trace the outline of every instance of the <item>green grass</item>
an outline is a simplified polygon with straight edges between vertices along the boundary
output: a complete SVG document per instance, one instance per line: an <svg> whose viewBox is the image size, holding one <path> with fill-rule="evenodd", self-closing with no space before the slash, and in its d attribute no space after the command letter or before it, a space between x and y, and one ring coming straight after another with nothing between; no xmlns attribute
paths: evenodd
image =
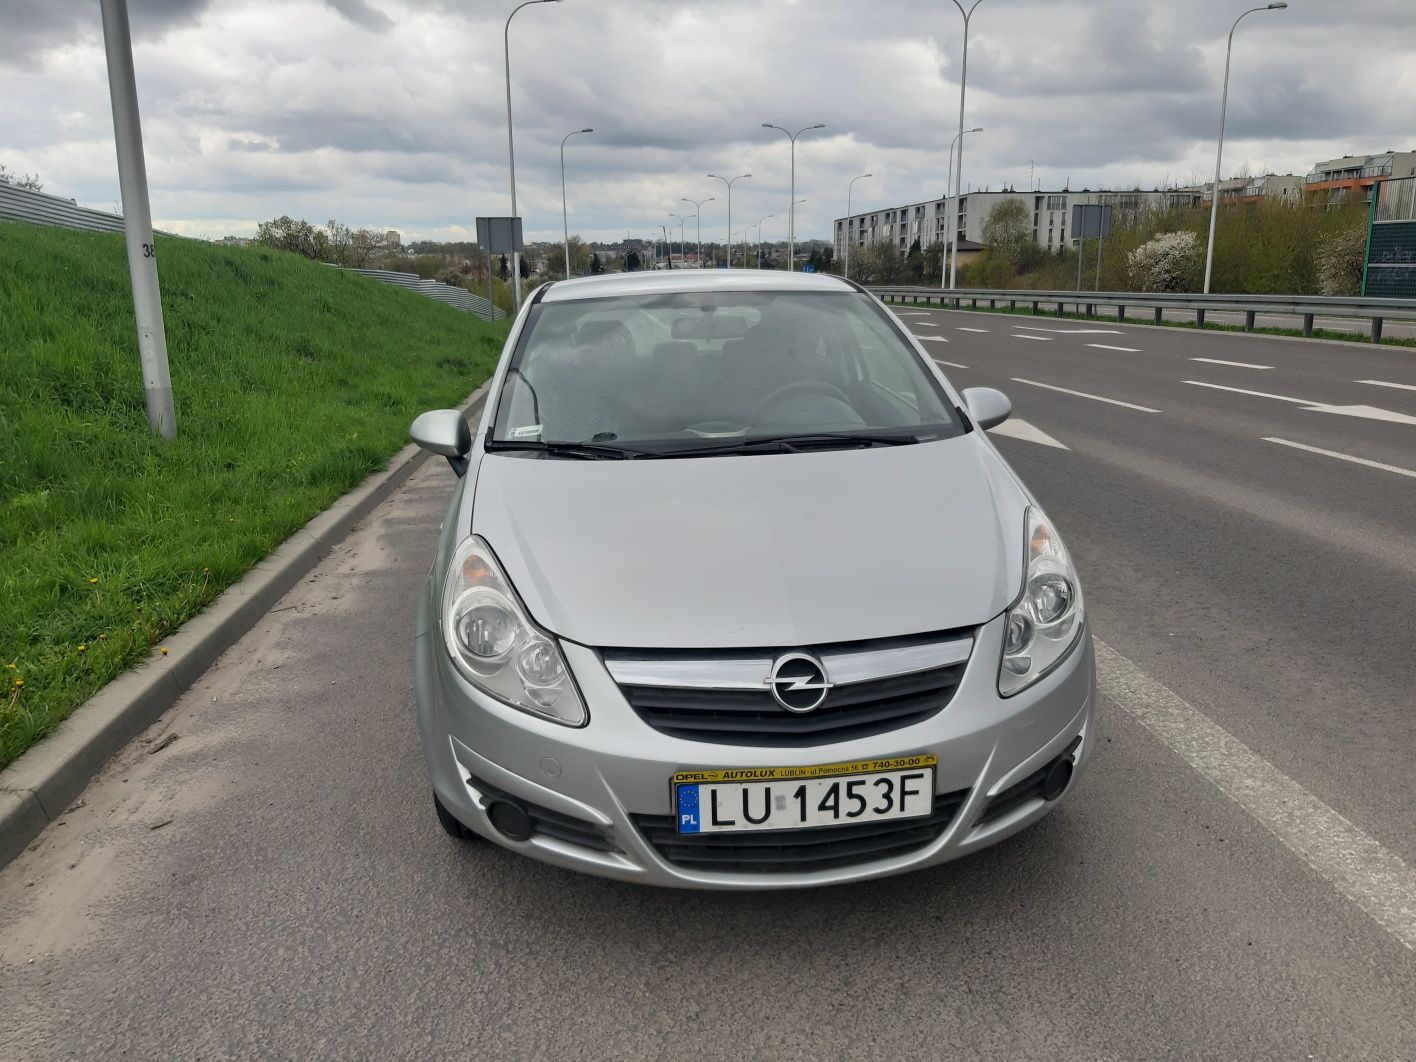
<svg viewBox="0 0 1416 1062"><path fill-rule="evenodd" d="M0 222L0 769L109 681L131 666L306 522L388 460L407 440L408 425L417 412L459 403L490 374L506 332L423 297L282 253L162 238L160 276L179 435L170 441L148 432L123 239L119 237Z"/></svg>
<svg viewBox="0 0 1416 1062"><path fill-rule="evenodd" d="M1018 309L1010 310L1006 305L989 308L982 299L977 307L970 305L968 298L961 299L960 311L1044 318L1058 320L1055 310L1056 300L1040 300L1039 312L1034 315L1029 304L1032 300L1026 291L1019 289ZM1311 338L1350 342L1371 343L1369 333L1355 330L1369 326L1369 322L1355 320L1353 331L1315 328ZM1256 326L1251 333L1282 336L1303 337L1302 329L1264 326ZM1091 316L1068 311L1060 319L1067 320L1117 322L1115 314L1098 313ZM1132 313L1119 323L1126 325L1156 326L1149 312L1141 310ZM1416 348L1416 337L1398 337L1384 336L1378 345ZM1202 330L1211 331L1244 332L1242 324L1207 321ZM1158 326L1194 330L1199 328L1193 320L1165 320ZM928 306L922 302L891 302L892 306L919 306L923 308L953 310L952 306L935 303ZM1066 300L1067 304L1086 303L1086 292L1079 297Z"/></svg>

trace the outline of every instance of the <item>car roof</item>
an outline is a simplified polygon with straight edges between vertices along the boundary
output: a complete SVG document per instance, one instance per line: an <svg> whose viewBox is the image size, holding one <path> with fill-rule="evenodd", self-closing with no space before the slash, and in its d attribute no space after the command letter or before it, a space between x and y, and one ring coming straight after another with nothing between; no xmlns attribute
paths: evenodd
<svg viewBox="0 0 1416 1062"><path fill-rule="evenodd" d="M628 295L658 295L694 292L730 291L847 292L856 290L854 286L833 275L772 270L726 269L684 269L680 270L638 271L579 278L555 282L547 286L541 302L570 301Z"/></svg>

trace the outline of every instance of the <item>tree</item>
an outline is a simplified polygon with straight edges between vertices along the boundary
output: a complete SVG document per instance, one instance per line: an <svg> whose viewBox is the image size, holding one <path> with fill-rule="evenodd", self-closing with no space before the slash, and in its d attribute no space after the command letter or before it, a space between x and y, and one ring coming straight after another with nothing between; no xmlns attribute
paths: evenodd
<svg viewBox="0 0 1416 1062"><path fill-rule="evenodd" d="M916 282L921 281L924 277L925 262L920 240L917 236L913 241L906 256L906 267L909 277Z"/></svg>
<svg viewBox="0 0 1416 1062"><path fill-rule="evenodd" d="M1367 252L1367 235L1365 227L1352 226L1328 233L1319 243L1316 252L1316 267L1319 292L1327 296L1355 296L1360 295Z"/></svg>
<svg viewBox="0 0 1416 1062"><path fill-rule="evenodd" d="M500 257L499 268L499 274L502 280L510 280L510 273L507 256L503 253Z"/></svg>
<svg viewBox="0 0 1416 1062"><path fill-rule="evenodd" d="M529 264L525 255L521 255L519 262L519 271L521 279L525 280L529 279L531 274Z"/></svg>
<svg viewBox="0 0 1416 1062"><path fill-rule="evenodd" d="M1131 281L1139 290L1147 292L1178 292L1191 291L1198 286L1201 258L1199 239L1193 231L1184 230L1158 236L1130 252L1127 261Z"/></svg>
<svg viewBox="0 0 1416 1062"><path fill-rule="evenodd" d="M27 174L22 176L11 172L4 165L0 163L0 183L10 184L21 189L33 191L42 191L43 185L37 174Z"/></svg>
<svg viewBox="0 0 1416 1062"><path fill-rule="evenodd" d="M1009 199L998 203L992 210L983 225L982 234L984 244L996 251L1002 259L1020 267L1027 261L1031 249L1035 246L1028 209L1021 199Z"/></svg>
<svg viewBox="0 0 1416 1062"><path fill-rule="evenodd" d="M640 271L641 265L640 257L636 251L631 250L626 253L625 264L626 272Z"/></svg>
<svg viewBox="0 0 1416 1062"><path fill-rule="evenodd" d="M605 271L599 253L597 252L592 255L590 270L593 275L597 275L601 274Z"/></svg>

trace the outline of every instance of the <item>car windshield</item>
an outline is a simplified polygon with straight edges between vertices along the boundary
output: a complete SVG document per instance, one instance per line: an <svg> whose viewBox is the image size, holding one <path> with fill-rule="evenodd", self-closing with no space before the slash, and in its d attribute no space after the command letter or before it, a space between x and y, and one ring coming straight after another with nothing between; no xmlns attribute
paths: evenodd
<svg viewBox="0 0 1416 1062"><path fill-rule="evenodd" d="M956 436L966 429L949 398L887 315L870 297L856 292L822 293L732 291L625 296L542 303L534 307L503 384L490 447L555 450L566 456L628 456L752 452L772 442L784 447L807 440L814 446L895 444Z"/></svg>

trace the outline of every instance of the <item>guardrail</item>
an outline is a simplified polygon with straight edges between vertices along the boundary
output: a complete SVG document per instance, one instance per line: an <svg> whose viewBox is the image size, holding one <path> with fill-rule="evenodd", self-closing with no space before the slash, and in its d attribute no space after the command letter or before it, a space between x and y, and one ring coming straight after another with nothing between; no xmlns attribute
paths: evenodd
<svg viewBox="0 0 1416 1062"><path fill-rule="evenodd" d="M1172 293L1092 292L1008 289L946 289L918 286L875 286L870 289L884 301L947 305L959 310L966 301L974 309L983 301L992 309L1005 302L1010 310L1016 310L1019 303L1030 304L1033 314L1054 311L1060 318L1070 304L1076 313L1089 317L1096 316L1098 307L1115 307L1118 320L1124 320L1127 309L1151 310L1154 323L1160 324L1165 309L1194 312L1196 325L1203 328L1206 312L1229 312L1244 313L1244 331L1254 331L1256 314L1301 317L1303 335L1312 336L1315 316L1368 319L1373 343L1381 340L1384 320L1416 321L1416 300L1395 298L1357 298L1314 296L1232 295Z"/></svg>
<svg viewBox="0 0 1416 1062"><path fill-rule="evenodd" d="M448 285L438 281L422 278L415 274L373 269L355 268L350 271L387 283L405 288L477 316L485 321L495 321L505 319L506 313L484 298L474 295L465 289Z"/></svg>
<svg viewBox="0 0 1416 1062"><path fill-rule="evenodd" d="M99 232L123 232L124 221L122 216L78 206L73 201L46 193L23 189L11 184L0 182L0 220L19 221Z"/></svg>

